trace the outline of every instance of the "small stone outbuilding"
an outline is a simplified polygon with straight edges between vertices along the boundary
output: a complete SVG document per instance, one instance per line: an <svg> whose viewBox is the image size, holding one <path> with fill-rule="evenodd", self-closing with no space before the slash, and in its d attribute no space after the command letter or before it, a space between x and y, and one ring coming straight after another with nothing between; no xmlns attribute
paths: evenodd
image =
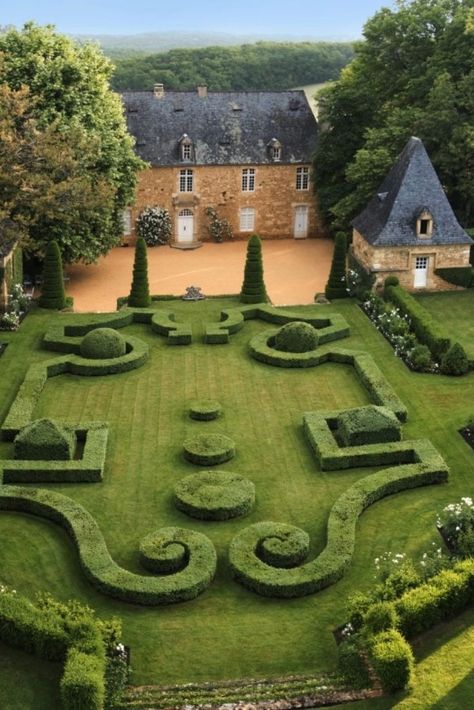
<svg viewBox="0 0 474 710"><path fill-rule="evenodd" d="M439 269L469 267L470 251L473 241L458 222L422 142L419 138L411 137L391 170L366 208L353 221L353 239L352 252L357 261L368 271L376 275L375 287L380 286L388 275L397 276L401 285L409 291L428 290L449 290L458 288L443 279L435 272Z"/></svg>

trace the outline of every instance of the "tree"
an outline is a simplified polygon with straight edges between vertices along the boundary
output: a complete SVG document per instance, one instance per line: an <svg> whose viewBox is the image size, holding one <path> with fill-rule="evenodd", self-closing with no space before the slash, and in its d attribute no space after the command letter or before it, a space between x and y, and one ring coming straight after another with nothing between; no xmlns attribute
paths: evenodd
<svg viewBox="0 0 474 710"><path fill-rule="evenodd" d="M53 240L49 242L46 250L43 267L43 279L41 295L39 301L39 305L44 308L51 309L62 309L66 307L66 299L64 285L62 263L60 250L57 242Z"/></svg>
<svg viewBox="0 0 474 710"><path fill-rule="evenodd" d="M244 303L258 303L267 301L268 299L264 282L262 256L262 250L261 241L258 235L255 234L250 237L247 247L247 251L246 262L244 272L244 279L240 295L240 301Z"/></svg>
<svg viewBox="0 0 474 710"><path fill-rule="evenodd" d="M10 193L10 215L14 224L18 221L22 230L27 225L29 237L27 248L31 251L43 255L49 241L57 240L65 262L81 261L92 262L120 241L123 210L133 199L137 171L145 165L134 153L132 140L127 131L120 99L108 86L113 67L96 46L91 44L79 45L59 34L50 26L40 27L28 22L21 31L11 29L0 36L0 67L4 91L9 90L18 97L20 91L23 102L17 124L17 114L11 115L11 123L7 125L8 114L2 116L10 137L17 131L29 130L48 137L49 154L56 154L55 170L51 180L51 188L43 202L44 170L41 180L32 187L36 199L35 210L28 210L22 200L18 206L15 196ZM63 178L70 180L74 176L74 188L71 192L63 186ZM21 169L29 170L21 152L16 159ZM65 161L64 172L60 168L60 154L63 149ZM85 195L81 201L80 180L85 187ZM93 199L94 185L97 190L97 198Z"/></svg>
<svg viewBox="0 0 474 710"><path fill-rule="evenodd" d="M144 239L140 237L137 240L135 250L135 256L133 270L133 277L130 294L128 301L128 305L134 307L148 307L151 301L149 291L147 256L147 247Z"/></svg>
<svg viewBox="0 0 474 710"><path fill-rule="evenodd" d="M343 298L347 297L346 282L346 236L342 231L336 234L332 263L329 276L325 291L325 295L329 299Z"/></svg>
<svg viewBox="0 0 474 710"><path fill-rule="evenodd" d="M471 0L398 0L394 9L382 8L366 24L364 30L365 41L357 44L355 60L341 72L340 79L319 94L320 124L323 128L314 159L315 188L322 210L335 229L348 229L352 219L366 204L411 135L416 135L423 140L458 217L465 224L474 224L474 198L472 190L472 176L474 169L474 144L472 140L472 127L474 123L474 31L472 27L473 8Z"/></svg>
<svg viewBox="0 0 474 710"><path fill-rule="evenodd" d="M458 376L465 374L469 371L469 362L465 351L460 343L456 342L449 349L442 358L441 363L441 372L444 374Z"/></svg>

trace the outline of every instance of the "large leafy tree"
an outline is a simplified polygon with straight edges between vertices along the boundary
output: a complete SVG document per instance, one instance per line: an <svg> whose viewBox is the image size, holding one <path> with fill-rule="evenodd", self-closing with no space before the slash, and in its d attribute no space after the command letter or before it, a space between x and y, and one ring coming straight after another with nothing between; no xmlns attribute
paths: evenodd
<svg viewBox="0 0 474 710"><path fill-rule="evenodd" d="M383 8L368 21L364 29L365 40L357 45L355 59L342 73L340 79L322 93L320 103L321 137L315 156L314 168L316 188L323 211L335 228L347 229L351 220L364 206L411 135L418 135L424 142L459 218L467 225L474 224L474 198L472 188L474 166L474 0L398 0L394 10Z"/></svg>
<svg viewBox="0 0 474 710"><path fill-rule="evenodd" d="M49 158L57 168L51 177L58 195L54 200L53 188L42 193L40 184L35 185L35 213L20 199L17 204L13 190L8 194L11 220L22 226L28 224L28 249L43 255L49 241L56 239L65 262L82 260L89 263L118 243L122 231L121 215L123 210L133 199L137 171L144 166L134 153L132 139L127 132L120 98L108 87L112 66L95 45L78 45L49 26L43 27L28 22L21 31L12 29L0 36L0 73L3 93L2 126L11 141L16 134L26 134L27 158L11 156L20 171L27 169L32 153L38 152L27 134L35 133L44 150L49 143ZM74 182L76 189L82 181L85 193L78 189L68 192L62 182L60 150L64 151L64 179ZM5 114L8 100L19 114ZM26 174L23 189L30 189ZM0 193L1 203L5 204L5 195ZM43 170L40 182L46 178ZM37 161L38 169L33 176L41 172Z"/></svg>

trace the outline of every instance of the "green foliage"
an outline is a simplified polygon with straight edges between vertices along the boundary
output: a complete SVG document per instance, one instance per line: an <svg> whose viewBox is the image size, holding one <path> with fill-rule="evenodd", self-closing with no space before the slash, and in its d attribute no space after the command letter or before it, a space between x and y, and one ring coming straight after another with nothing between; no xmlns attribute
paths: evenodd
<svg viewBox="0 0 474 710"><path fill-rule="evenodd" d="M471 497L466 496L456 503L451 503L444 507L442 511L438 514L436 523L438 528L442 530L442 534L448 545L450 550L460 557L474 557L474 503ZM468 422L468 426L472 426L474 421Z"/></svg>
<svg viewBox="0 0 474 710"><path fill-rule="evenodd" d="M445 187L450 200L462 221L472 224L473 208L470 198L473 151L470 138L474 109L469 97L474 67L474 33L466 31L470 5L460 0L449 2L442 0L399 2L392 9L382 8L366 23L363 34L365 41L357 44L355 60L342 71L339 80L319 94L320 123L331 127L322 133L314 158L316 189L324 214L339 228L347 228L351 220L367 203L410 136L417 135L423 140Z"/></svg>
<svg viewBox="0 0 474 710"><path fill-rule="evenodd" d="M393 602L381 601L371 605L367 611L364 618L364 623L369 633L374 634L396 628L399 620L395 606Z"/></svg>
<svg viewBox="0 0 474 710"><path fill-rule="evenodd" d="M150 90L158 77L164 82L167 88L175 90L194 90L197 85L206 84L212 90L286 90L290 87L323 82L336 78L340 70L353 56L353 47L351 43L317 42L282 43L261 41L256 43L232 47L215 46L196 49L174 49L170 51L143 56L115 59L116 69L113 79L113 85L116 90Z"/></svg>
<svg viewBox="0 0 474 710"><path fill-rule="evenodd" d="M205 212L209 219L209 223L207 228L210 236L215 242L219 243L233 239L233 234L231 224L227 219L219 217L217 212L213 207L208 207Z"/></svg>
<svg viewBox="0 0 474 710"><path fill-rule="evenodd" d="M436 268L434 273L449 283L466 288L474 287L474 270L472 266L466 266L468 267L444 268Z"/></svg>
<svg viewBox="0 0 474 710"><path fill-rule="evenodd" d="M222 411L222 407L218 401L208 399L210 400L196 400L191 403L189 407L189 415L191 419L206 421L213 420L219 417Z"/></svg>
<svg viewBox="0 0 474 710"><path fill-rule="evenodd" d="M369 642L369 648L370 660L385 692L392 693L402 689L409 685L414 673L414 659L412 650L409 644L398 631L392 629L374 635Z"/></svg>
<svg viewBox="0 0 474 710"><path fill-rule="evenodd" d="M170 216L168 210L158 207L146 207L139 215L136 226L138 236L144 239L145 243L149 246L155 246L161 244L167 244L171 240L172 232L172 225Z"/></svg>
<svg viewBox="0 0 474 710"><path fill-rule="evenodd" d="M25 150L11 157L23 170L13 171L2 161L12 189L11 213L26 228L28 249L41 255L50 240L57 240L65 263L81 260L90 263L119 243L121 235L122 212L133 199L137 171L145 165L134 153L132 140L127 131L120 98L108 86L113 67L95 44L79 44L55 31L51 25L41 27L29 22L21 30L9 29L0 36L0 49L4 87L26 100L26 111L16 104L13 114L18 122L11 128L19 139L26 133ZM24 184L36 190L28 190L27 199L18 191ZM15 101L14 95L6 101Z"/></svg>
<svg viewBox="0 0 474 710"><path fill-rule="evenodd" d="M411 327L420 343L427 345L434 357L439 358L450 348L450 342L449 338L445 336L441 326L435 321L427 310L410 294L400 286L386 286L385 291L386 297L405 315L410 319Z"/></svg>
<svg viewBox="0 0 474 710"><path fill-rule="evenodd" d="M126 342L122 335L112 328L105 327L95 329L86 334L83 338L80 345L80 353L84 358L95 359L113 359L121 357L126 354Z"/></svg>
<svg viewBox="0 0 474 710"><path fill-rule="evenodd" d="M133 277L130 294L128 300L128 306L135 307L146 308L150 306L151 301L149 291L148 276L147 253L147 249L145 241L141 236L136 241L134 265L133 268Z"/></svg>
<svg viewBox="0 0 474 710"><path fill-rule="evenodd" d="M311 324L300 321L296 321L287 324L281 327L274 337L274 347L280 351L295 353L303 353L315 350L318 344L318 337L317 332Z"/></svg>
<svg viewBox="0 0 474 710"><path fill-rule="evenodd" d="M346 280L349 291L348 295L353 296L360 300L364 300L371 291L376 279L376 275L368 270L358 261L353 252L352 249L349 249L348 256L348 263L349 269L346 275Z"/></svg>
<svg viewBox="0 0 474 710"><path fill-rule="evenodd" d="M460 343L457 342L452 344L448 351L445 352L441 360L441 371L443 374L457 376L466 374L469 370L469 362L465 351Z"/></svg>
<svg viewBox="0 0 474 710"><path fill-rule="evenodd" d="M332 260L331 269L325 291L325 294L328 299L347 298L346 283L346 255L347 249L346 236L342 231L336 234L334 251Z"/></svg>
<svg viewBox="0 0 474 710"><path fill-rule="evenodd" d="M260 303L268 300L263 276L262 247L260 238L255 234L250 237L247 247L247 253L244 274L244 279L240 295L240 301L243 303Z"/></svg>
<svg viewBox="0 0 474 710"><path fill-rule="evenodd" d="M227 461L234 457L235 453L235 445L233 441L230 437L219 434L202 434L190 437L183 443L184 458L192 463L203 466L216 465Z"/></svg>
<svg viewBox="0 0 474 710"><path fill-rule="evenodd" d="M343 411L338 417L337 421L340 440L343 446L352 446L397 441L401 440L401 430L399 421L392 411L384 407L369 405L369 406Z"/></svg>
<svg viewBox="0 0 474 710"><path fill-rule="evenodd" d="M66 307L66 302L63 275L61 255L57 241L50 241L47 246L44 261L42 291L39 301L39 305L44 308L55 309L62 309Z"/></svg>
<svg viewBox="0 0 474 710"><path fill-rule="evenodd" d="M431 353L427 345L417 345L409 352L409 362L413 369L417 371L428 371L432 364L432 360Z"/></svg>
<svg viewBox="0 0 474 710"><path fill-rule="evenodd" d="M83 652L73 647L68 652L64 673L60 686L62 703L64 710L102 710L105 696L105 683L104 679L105 667L105 660Z"/></svg>
<svg viewBox="0 0 474 710"><path fill-rule="evenodd" d="M341 643L338 647L338 663L340 671L352 688L367 688L370 684L370 680L368 674L367 666L362 655L362 645L359 639L350 638Z"/></svg>
<svg viewBox="0 0 474 710"><path fill-rule="evenodd" d="M14 450L16 459L38 460L69 460L73 458L76 443L74 435L72 431L49 419L42 419L34 421L19 432L14 441Z"/></svg>
<svg viewBox="0 0 474 710"><path fill-rule="evenodd" d="M255 500L255 487L253 483L240 475L224 471L204 471L189 475L178 482L174 488L175 502L176 507L191 517L206 520L226 520L247 514L253 507Z"/></svg>

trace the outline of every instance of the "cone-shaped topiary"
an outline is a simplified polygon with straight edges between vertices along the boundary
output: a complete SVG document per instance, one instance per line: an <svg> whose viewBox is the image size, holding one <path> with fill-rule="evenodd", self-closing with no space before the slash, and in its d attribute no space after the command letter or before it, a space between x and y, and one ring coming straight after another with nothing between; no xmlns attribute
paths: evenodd
<svg viewBox="0 0 474 710"><path fill-rule="evenodd" d="M469 362L464 348L458 343L454 343L444 355L441 361L441 372L444 374L457 376L462 375L467 373L469 369Z"/></svg>
<svg viewBox="0 0 474 710"><path fill-rule="evenodd" d="M39 305L44 308L51 309L62 309L66 307L66 299L64 285L61 255L57 242L54 240L48 243L45 254L43 266L43 277L42 292L39 301Z"/></svg>
<svg viewBox="0 0 474 710"><path fill-rule="evenodd" d="M346 235L342 232L337 232L335 240L335 245L331 267L329 278L326 287L325 292L326 298L330 299L343 298L347 297L346 282Z"/></svg>
<svg viewBox="0 0 474 710"><path fill-rule="evenodd" d="M134 264L133 269L133 277L130 295L128 299L128 305L134 307L148 307L151 301L149 291L147 257L147 248L144 238L138 238L136 243Z"/></svg>
<svg viewBox="0 0 474 710"><path fill-rule="evenodd" d="M268 300L263 277L263 269L262 258L261 241L258 235L252 235L247 246L247 254L244 275L244 279L240 295L240 301L244 303L257 303L264 302Z"/></svg>

